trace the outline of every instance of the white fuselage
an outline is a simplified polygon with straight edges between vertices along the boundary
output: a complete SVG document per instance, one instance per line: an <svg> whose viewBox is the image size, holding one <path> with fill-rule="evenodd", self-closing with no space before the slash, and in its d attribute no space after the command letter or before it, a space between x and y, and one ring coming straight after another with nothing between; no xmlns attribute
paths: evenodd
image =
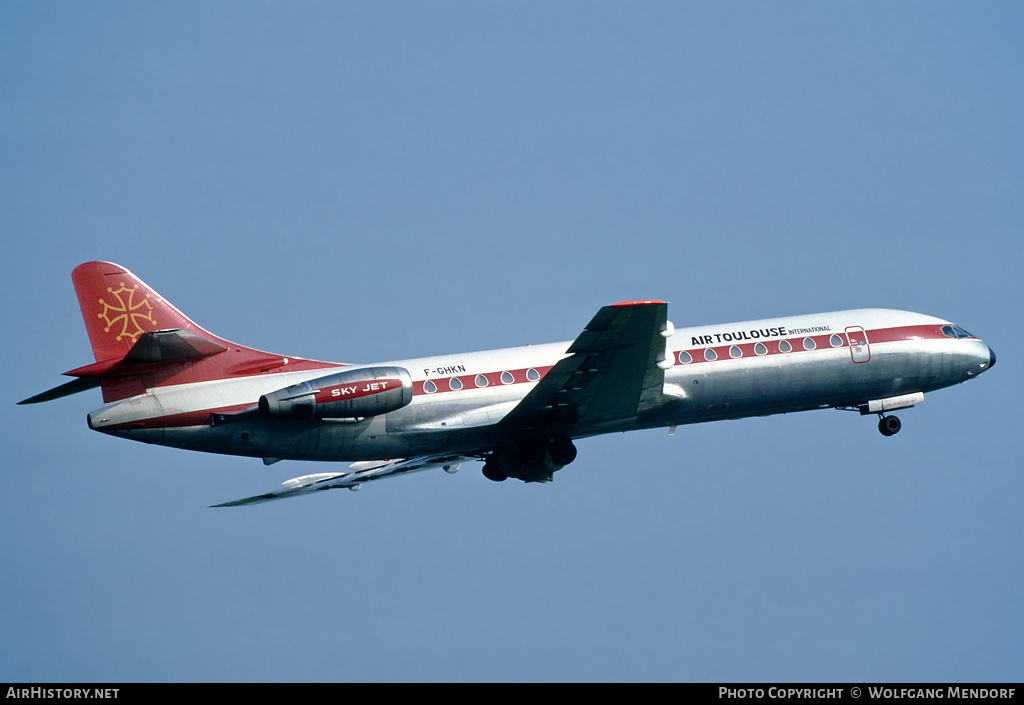
<svg viewBox="0 0 1024 705"><path fill-rule="evenodd" d="M868 402L935 390L964 381L989 368L995 359L989 348L978 338L945 333L953 324L930 316L894 310L864 309L676 329L666 340L666 366L661 402L639 416L579 427L572 435L576 438L604 433L823 408L864 406ZM250 376L150 388L146 393L108 404L88 416L93 429L145 442L204 451L269 458L338 461L374 460L452 451L467 452L504 442L500 421L566 353L568 342L378 363L406 369L413 380L413 401L400 409L364 418L322 420L314 423L265 418L250 412L228 423L213 423L216 413L235 413L253 406L262 395L323 376L339 368L264 373Z"/></svg>

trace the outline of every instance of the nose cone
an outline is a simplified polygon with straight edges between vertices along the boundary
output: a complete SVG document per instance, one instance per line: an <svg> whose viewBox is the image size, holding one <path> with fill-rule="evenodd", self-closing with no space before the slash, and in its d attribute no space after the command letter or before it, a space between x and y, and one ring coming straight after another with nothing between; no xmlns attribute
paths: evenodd
<svg viewBox="0 0 1024 705"><path fill-rule="evenodd" d="M989 369L995 365L996 361L996 355L994 351L989 347Z"/></svg>

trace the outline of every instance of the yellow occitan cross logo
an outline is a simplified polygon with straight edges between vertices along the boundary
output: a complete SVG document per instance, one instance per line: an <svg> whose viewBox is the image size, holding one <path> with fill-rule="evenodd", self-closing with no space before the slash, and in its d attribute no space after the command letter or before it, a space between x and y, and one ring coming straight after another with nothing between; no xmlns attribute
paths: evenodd
<svg viewBox="0 0 1024 705"><path fill-rule="evenodd" d="M109 332L120 323L120 329L117 335L118 342L127 336L134 343L139 335L145 332L139 323L142 319L153 325L156 323L152 317L153 307L148 300L148 295L136 303L135 294L138 286L128 289L122 281L118 290L108 287L107 291L116 299L116 303L109 303L102 299L98 301L104 308L97 316L106 322L105 332Z"/></svg>

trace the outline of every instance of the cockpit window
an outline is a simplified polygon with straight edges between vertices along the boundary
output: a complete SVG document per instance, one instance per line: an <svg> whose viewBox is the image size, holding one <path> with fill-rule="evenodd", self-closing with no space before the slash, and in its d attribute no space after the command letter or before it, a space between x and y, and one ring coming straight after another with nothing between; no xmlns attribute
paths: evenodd
<svg viewBox="0 0 1024 705"><path fill-rule="evenodd" d="M974 336L958 326L950 325L944 325L941 329L942 334L947 337L954 338L974 338Z"/></svg>

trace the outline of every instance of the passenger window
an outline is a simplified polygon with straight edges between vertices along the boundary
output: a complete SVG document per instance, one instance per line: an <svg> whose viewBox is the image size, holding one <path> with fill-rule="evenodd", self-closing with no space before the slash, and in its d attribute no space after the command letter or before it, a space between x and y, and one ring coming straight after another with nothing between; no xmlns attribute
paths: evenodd
<svg viewBox="0 0 1024 705"><path fill-rule="evenodd" d="M833 347L842 347L844 343L842 337L836 334L832 334L830 338L830 345Z"/></svg>
<svg viewBox="0 0 1024 705"><path fill-rule="evenodd" d="M813 350L817 347L813 339L809 337L803 338L803 348L806 350Z"/></svg>
<svg viewBox="0 0 1024 705"><path fill-rule="evenodd" d="M678 355L679 362L682 364L687 364L692 362L692 358L690 354L685 351L681 351Z"/></svg>
<svg viewBox="0 0 1024 705"><path fill-rule="evenodd" d="M449 385L450 389L454 391L460 390L464 387L460 379L456 377L454 377L449 380Z"/></svg>
<svg viewBox="0 0 1024 705"><path fill-rule="evenodd" d="M704 351L704 357L706 361L713 361L717 359L717 354L713 349L709 348Z"/></svg>
<svg viewBox="0 0 1024 705"><path fill-rule="evenodd" d="M537 381L541 378L537 370L531 368L527 370L527 379L530 381Z"/></svg>
<svg viewBox="0 0 1024 705"><path fill-rule="evenodd" d="M761 356L767 354L768 351L766 346L762 343L758 342L755 346L754 350L756 355Z"/></svg>
<svg viewBox="0 0 1024 705"><path fill-rule="evenodd" d="M475 378L475 385L478 387L484 387L488 386L488 381L485 375L481 374L477 374Z"/></svg>
<svg viewBox="0 0 1024 705"><path fill-rule="evenodd" d="M787 340L783 340L779 342L779 350L784 353L792 352L792 346Z"/></svg>
<svg viewBox="0 0 1024 705"><path fill-rule="evenodd" d="M730 347L729 352L730 357L735 358L742 357L742 351L738 346L734 345Z"/></svg>
<svg viewBox="0 0 1024 705"><path fill-rule="evenodd" d="M501 375L501 380L502 384L510 384L514 382L514 377L509 371L504 371Z"/></svg>
<svg viewBox="0 0 1024 705"><path fill-rule="evenodd" d="M437 390L436 384L432 381L428 380L423 385L424 392L431 394L436 392Z"/></svg>

